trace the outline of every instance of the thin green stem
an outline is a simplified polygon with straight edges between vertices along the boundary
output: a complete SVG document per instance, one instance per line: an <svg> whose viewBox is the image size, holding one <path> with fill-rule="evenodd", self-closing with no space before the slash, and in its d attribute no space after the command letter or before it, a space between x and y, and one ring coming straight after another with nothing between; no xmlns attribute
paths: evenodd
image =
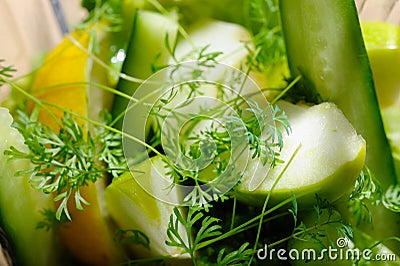
<svg viewBox="0 0 400 266"><path fill-rule="evenodd" d="M277 100L278 101L291 89L302 77L303 76L299 75L289 84L288 85L284 90L271 101L272 106L273 105L276 104Z"/></svg>
<svg viewBox="0 0 400 266"><path fill-rule="evenodd" d="M258 222L261 217L264 217L288 204L294 200L292 199L298 199L308 194L303 192L295 196L292 196L284 200L262 213L238 226L232 230L229 231L213 239L207 240L198 244L195 249L198 250L206 247L217 242L233 236L241 232L256 222L258 226Z"/></svg>

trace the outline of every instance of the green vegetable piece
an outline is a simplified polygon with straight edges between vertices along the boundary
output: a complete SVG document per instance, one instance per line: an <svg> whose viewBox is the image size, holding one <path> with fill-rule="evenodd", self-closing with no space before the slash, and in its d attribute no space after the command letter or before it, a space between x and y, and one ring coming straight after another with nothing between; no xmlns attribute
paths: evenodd
<svg viewBox="0 0 400 266"><path fill-rule="evenodd" d="M303 77L302 81L307 88L317 90L321 97L337 104L357 130L365 139L367 143L367 153L366 164L375 174L385 188L397 181L390 149L384 130L377 100L371 71L359 24L356 7L353 0L335 1L303 0L296 1L280 0L280 8L290 70L293 75L301 74Z"/></svg>
<svg viewBox="0 0 400 266"><path fill-rule="evenodd" d="M141 10L137 10L135 17L129 44L127 49L126 56L122 69L122 73L131 77L138 79L145 80L151 76L155 71L157 67L164 67L170 58L170 53L169 48L174 46L175 41L177 37L178 25L172 17L149 11ZM141 83L138 81L133 81L121 78L116 86L118 90L130 96L132 96ZM114 100L112 111L113 117L117 117L124 113L129 103L129 99L117 95ZM145 117L138 116L137 125L144 125ZM123 124L123 119L119 119L115 127L121 129Z"/></svg>
<svg viewBox="0 0 400 266"><path fill-rule="evenodd" d="M17 176L17 172L23 169L29 168L29 161L25 160L9 160L9 156L5 155L4 151L9 149L12 146L20 150L27 150L23 137L16 129L11 127L12 120L11 116L6 108L0 108L0 120L1 122L0 129L0 217L2 226L13 245L15 250L18 265L56 265L55 261L57 252L53 231L48 231L37 228L38 223L46 219L41 212L45 209L53 209L54 205L52 198L45 195L41 192L34 189L29 182L29 175Z"/></svg>

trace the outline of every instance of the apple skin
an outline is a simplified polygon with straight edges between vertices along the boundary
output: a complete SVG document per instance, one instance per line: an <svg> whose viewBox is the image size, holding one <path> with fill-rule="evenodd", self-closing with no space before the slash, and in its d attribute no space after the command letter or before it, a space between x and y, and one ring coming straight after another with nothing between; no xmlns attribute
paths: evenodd
<svg viewBox="0 0 400 266"><path fill-rule="evenodd" d="M310 206L315 204L315 195L317 194L322 198L334 201L345 195L348 195L350 192L355 180L354 176L358 176L361 168L353 166L363 165L366 152L365 145L355 160L347 163L341 167L332 175L317 183L306 186L293 189L289 189L273 190L270 200L273 203L278 203L294 195L302 195L297 199L302 206ZM259 206L263 204L266 198L268 191L256 190L250 193L243 193L239 192L237 195L237 199L255 206ZM306 191L308 192L304 195L302 194ZM352 178L345 178L350 177Z"/></svg>
<svg viewBox="0 0 400 266"><path fill-rule="evenodd" d="M156 156L148 159L132 167L130 172L126 172L114 180L105 190L105 200L107 209L119 229L126 230L134 229L142 232L148 237L150 244L150 250L141 245L136 245L132 244L127 246L128 254L135 258L149 258L165 256L172 256L178 262L185 261L191 258L181 248L171 247L166 244L167 236L167 228L175 205L171 202L178 202L181 197L179 189L167 189L169 183L166 183L167 170L166 165L160 157ZM185 229L181 227L181 235L186 235Z"/></svg>
<svg viewBox="0 0 400 266"><path fill-rule="evenodd" d="M53 207L53 199L32 187L29 175L15 175L19 171L29 169L34 166L27 160L12 160L3 152L12 146L21 151L27 152L28 148L24 143L24 138L16 128L12 127L13 119L8 109L0 107L0 146L0 224L12 246L16 261L14 263L20 265L28 265L34 262L38 265L56 265L62 253L58 238L53 230L38 229L37 226L44 218L42 211ZM3 250L9 251L3 244Z"/></svg>
<svg viewBox="0 0 400 266"><path fill-rule="evenodd" d="M297 201L304 206L309 206L315 203L315 194L330 201L334 201L349 193L353 187L354 183L363 167L366 154L366 144L364 140L354 129L339 109L333 103L324 103L312 107L304 106L299 106L284 102L277 103L287 113L292 129L292 133L284 137L284 145L281 151L281 158L285 162L271 169L268 165L262 166L259 161L253 159L247 162L247 168L241 181L236 190L237 199L252 205L262 205L266 197L271 190L276 179L280 178L271 194L270 201L277 203L288 198L293 194L302 196ZM251 189L251 183L255 180L260 183L255 189Z"/></svg>

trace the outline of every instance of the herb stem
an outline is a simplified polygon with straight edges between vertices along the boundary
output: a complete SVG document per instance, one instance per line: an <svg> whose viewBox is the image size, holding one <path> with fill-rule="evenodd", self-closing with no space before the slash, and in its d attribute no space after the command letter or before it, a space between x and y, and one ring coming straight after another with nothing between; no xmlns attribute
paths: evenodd
<svg viewBox="0 0 400 266"><path fill-rule="evenodd" d="M279 182L281 178L288 168L293 160L294 159L301 148L301 143L300 143L292 155L287 163L284 167L282 171L274 182L264 202L263 209L262 207L262 212L265 212L266 209L272 193ZM255 252L257 248L261 232L261 228L263 223L263 216L261 216L259 222L258 229L255 242L254 244L253 251ZM252 260L252 259L249 260L249 266ZM253 258L254 254L254 252L252 256Z"/></svg>
<svg viewBox="0 0 400 266"><path fill-rule="evenodd" d="M101 127L111 132L119 134L132 140L144 146L163 158L166 157L164 154L160 153L157 149L143 141L138 138L119 130L107 125L105 125L102 123L89 118L78 114L74 112L60 107L54 104L53 104L46 102L42 102L45 104L52 107L63 111L69 114L86 121L87 122L95 126Z"/></svg>
<svg viewBox="0 0 400 266"><path fill-rule="evenodd" d="M0 80L7 84L13 89L14 89L29 99L33 101L37 104L47 112L49 113L49 114L60 127L61 125L59 119L57 119L53 112L48 108L46 107L44 102L40 100L13 82L8 79L4 78L5 77L0 77Z"/></svg>
<svg viewBox="0 0 400 266"><path fill-rule="evenodd" d="M296 199L300 198L308 194L304 192L294 196L292 196L284 200L262 213L244 223L229 231L213 239L208 240L200 243L196 246L196 250L198 250L210 245L214 243L230 237L235 235L241 232L246 229L254 223L259 221L260 218L265 216L275 211Z"/></svg>
<svg viewBox="0 0 400 266"><path fill-rule="evenodd" d="M284 90L277 96L273 99L271 103L272 105L276 104L277 100L278 101L291 89L302 77L303 76L299 75L289 84L288 85Z"/></svg>

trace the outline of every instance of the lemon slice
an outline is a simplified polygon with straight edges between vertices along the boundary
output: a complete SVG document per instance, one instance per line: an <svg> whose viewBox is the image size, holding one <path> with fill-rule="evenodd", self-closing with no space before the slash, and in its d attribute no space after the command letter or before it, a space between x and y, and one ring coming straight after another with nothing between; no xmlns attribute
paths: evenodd
<svg viewBox="0 0 400 266"><path fill-rule="evenodd" d="M94 63L86 51L89 47L91 40L90 32L82 30L77 30L64 38L46 57L43 64L37 72L31 88L31 93L40 100L57 106L57 108L49 107L56 119L44 110L40 110L39 121L52 128L56 133L59 129L59 121L63 116L63 110L69 110L83 117L98 117L98 111L108 105L104 102L110 98L103 90L90 86L90 82L97 82L103 84L107 84L104 79L107 75L105 70L98 72L99 65ZM117 263L122 260L122 254L113 241L114 231L108 219L108 215L104 206L103 191L106 185L102 178L95 183L90 183L80 191L82 195L90 204L82 211L76 209L74 200L68 201L68 208L73 220L58 229L63 243L71 254L80 261L92 265L108 265ZM99 23L96 34L97 40L103 40L107 35L103 25ZM79 123L87 128L85 121L80 119ZM31 101L28 106L34 106Z"/></svg>

